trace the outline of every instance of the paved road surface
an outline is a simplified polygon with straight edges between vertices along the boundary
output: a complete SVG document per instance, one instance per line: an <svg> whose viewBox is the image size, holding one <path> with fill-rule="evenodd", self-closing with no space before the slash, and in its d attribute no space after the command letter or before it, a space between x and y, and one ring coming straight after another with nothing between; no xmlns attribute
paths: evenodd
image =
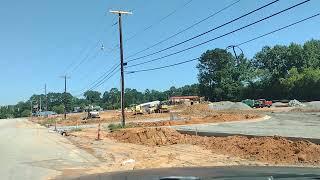
<svg viewBox="0 0 320 180"><path fill-rule="evenodd" d="M294 180L292 179L301 180L314 180L320 178L320 168L300 168L278 167L272 167L236 166L234 167L190 167L180 168L158 169L136 170L132 171L109 173L96 174L92 175L79 177L73 179L76 180L131 180L151 180L170 179L193 180L203 179L222 180L226 180L224 179L233 180L274 180L278 179L285 180Z"/></svg>
<svg viewBox="0 0 320 180"><path fill-rule="evenodd" d="M46 129L27 121L26 119L9 119L7 120L0 120L0 172L1 180L6 180L8 179L17 180L21 179L28 180L46 179L60 174L64 170L70 168L80 169L81 168L85 168L89 166L93 166L98 160L91 155L69 143L66 139L56 133L50 132Z"/></svg>
<svg viewBox="0 0 320 180"><path fill-rule="evenodd" d="M271 136L278 135L286 137L296 137L311 138L320 139L320 113L294 113L273 113L267 114L272 117L267 120L256 122L238 122L224 123L200 125L176 126L175 128L179 130L195 131L193 130L204 132L220 133L237 134L255 135L262 136Z"/></svg>

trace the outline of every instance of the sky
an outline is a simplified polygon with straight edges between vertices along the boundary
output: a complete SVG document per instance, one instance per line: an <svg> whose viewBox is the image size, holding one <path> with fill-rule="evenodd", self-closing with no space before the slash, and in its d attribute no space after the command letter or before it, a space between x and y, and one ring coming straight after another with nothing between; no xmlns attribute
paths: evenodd
<svg viewBox="0 0 320 180"><path fill-rule="evenodd" d="M116 15L109 13L109 10L125 10L132 11L133 15L124 15L122 20L123 30L125 62L130 60L129 56L154 44L216 12L237 0L214 1L210 0L84 0L30 0L26 1L10 0L1 0L0 19L1 24L0 33L0 88L0 105L12 104L26 100L33 94L44 93L44 87L46 83L48 92L63 92L64 82L61 76L66 74L70 76L67 89L74 95L80 94L91 87L90 85L115 64L120 62L118 46L119 38L117 20ZM205 51L216 48L222 48L242 42L312 15L319 13L320 1L312 0L310 2L250 27L193 49L158 61L126 69L126 71L130 71L163 66L199 57ZM161 70L129 74L125 74L125 87L143 91L147 89L165 90L172 86L178 87L197 82L197 61ZM292 42L301 44L310 39L320 39L320 18L316 17L300 24L241 46L245 56L252 58L264 45L272 46L276 44L288 45ZM272 0L241 0L235 5L187 31L159 45L137 55L131 58L139 57L160 50L211 29L272 1ZM280 0L280 1L264 9L194 40L155 55L129 63L129 65L162 56L188 47L223 34L272 14L302 1L303 0ZM115 74L103 84L95 89L102 92L114 87L120 88L120 72Z"/></svg>

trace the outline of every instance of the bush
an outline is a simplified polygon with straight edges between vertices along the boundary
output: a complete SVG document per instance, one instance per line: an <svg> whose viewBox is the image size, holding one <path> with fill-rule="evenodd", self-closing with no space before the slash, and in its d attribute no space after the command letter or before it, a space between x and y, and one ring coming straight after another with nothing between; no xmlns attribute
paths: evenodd
<svg viewBox="0 0 320 180"><path fill-rule="evenodd" d="M24 110L23 112L22 110L21 117L29 117L31 115L31 111L29 110Z"/></svg>
<svg viewBox="0 0 320 180"><path fill-rule="evenodd" d="M52 108L54 112L57 112L55 113L60 114L64 113L64 106L62 105L58 105L60 106L53 106L53 108Z"/></svg>
<svg viewBox="0 0 320 180"><path fill-rule="evenodd" d="M52 118L46 118L40 121L40 125L45 126L48 124L50 125L54 125L57 120L58 122L58 119Z"/></svg>
<svg viewBox="0 0 320 180"><path fill-rule="evenodd" d="M79 132L83 130L80 128L75 128L70 131L72 132Z"/></svg>
<svg viewBox="0 0 320 180"><path fill-rule="evenodd" d="M128 125L124 125L126 126L124 127L123 128L121 124L109 124L108 127L109 130L112 131L118 130L124 128L129 128L132 126Z"/></svg>

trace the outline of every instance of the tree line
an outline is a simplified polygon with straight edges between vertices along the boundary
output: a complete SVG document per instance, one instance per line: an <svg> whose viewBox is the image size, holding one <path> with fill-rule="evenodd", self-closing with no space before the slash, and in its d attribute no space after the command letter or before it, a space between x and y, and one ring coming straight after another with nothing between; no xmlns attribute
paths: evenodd
<svg viewBox="0 0 320 180"><path fill-rule="evenodd" d="M200 95L204 96L211 101L230 100L235 101L248 98L254 99L261 98L276 100L288 99L309 100L320 100L320 41L312 39L301 45L293 43L287 46L281 45L276 45L272 47L268 46L263 47L261 51L257 52L253 58L249 59L242 54L236 57L232 53L228 52L224 49L215 49L205 52L201 57L198 65L199 73L198 75Z"/></svg>
<svg viewBox="0 0 320 180"><path fill-rule="evenodd" d="M225 49L216 48L205 52L201 55L197 67L199 71L197 84L183 86L179 88L173 87L165 91L150 90L148 89L142 92L129 88L125 89L125 105L137 104L157 100L161 101L166 100L171 96L194 95L203 96L206 100L213 101L220 101L224 100L237 101L248 98L253 99L263 98L273 100L289 99L308 100L320 100L320 41L312 39L301 45L294 43L287 45L266 46L256 53L253 58L248 58L243 54L236 56ZM84 93L84 98L78 98L73 96L69 93L56 93L52 92L47 94L48 110L62 113L64 108L64 100L66 100L66 108L68 112L72 111L74 107L84 107L88 105L98 105L105 109L118 109L120 106L120 92L118 88L113 88L103 93L96 91L88 91ZM31 115L31 104L35 105L39 105L41 100L42 107L45 107L46 101L45 94L31 96L28 101L16 103L16 105L0 107L0 118L19 117Z"/></svg>
<svg viewBox="0 0 320 180"><path fill-rule="evenodd" d="M84 98L78 98L73 96L69 93L53 93L51 92L47 94L47 99L44 94L36 95L32 95L28 100L24 102L20 102L16 105L4 106L0 107L0 119L10 118L17 117L26 117L31 115L31 106L40 108L39 107L41 103L42 111L45 111L46 103L48 104L47 111L53 111L59 114L64 113L64 101L66 101L66 108L67 112L72 112L74 109L74 107L79 107L82 109L89 105L98 106L102 107L104 109L120 109L120 90L116 88L111 88L110 90L103 93L96 91L88 91L84 93ZM139 104L152 101L158 100L163 101L168 100L169 97L173 96L177 96L198 95L198 84L188 85L178 88L172 86L169 90L163 91L151 90L147 89L143 92L137 91L136 89L126 88L125 91L125 106L127 107L133 104Z"/></svg>

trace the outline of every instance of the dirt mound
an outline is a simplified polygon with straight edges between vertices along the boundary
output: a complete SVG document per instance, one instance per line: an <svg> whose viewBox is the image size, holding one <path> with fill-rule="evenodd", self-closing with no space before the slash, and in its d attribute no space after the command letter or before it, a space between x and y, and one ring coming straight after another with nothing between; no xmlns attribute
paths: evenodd
<svg viewBox="0 0 320 180"><path fill-rule="evenodd" d="M209 109L218 111L231 110L248 110L252 109L252 108L245 104L241 102L236 102L236 103L228 101L223 101L219 102L216 102L209 104Z"/></svg>
<svg viewBox="0 0 320 180"><path fill-rule="evenodd" d="M180 125L197 124L212 123L225 122L238 121L252 119L256 119L261 117L261 115L253 114L246 114L226 113L215 113L214 115L210 115L202 118L192 118L189 120L172 120L162 121L148 122L144 122L130 123L128 124L132 127L147 127L166 126L175 126Z"/></svg>
<svg viewBox="0 0 320 180"><path fill-rule="evenodd" d="M291 107L304 107L305 105L299 101L295 99L290 101L289 100L288 106Z"/></svg>
<svg viewBox="0 0 320 180"><path fill-rule="evenodd" d="M320 110L320 101L313 101L311 102L305 103L306 106L304 107L307 109Z"/></svg>
<svg viewBox="0 0 320 180"><path fill-rule="evenodd" d="M314 101L310 102L304 103L304 106L300 107L297 107L291 110L291 111L296 112L320 112L320 101Z"/></svg>
<svg viewBox="0 0 320 180"><path fill-rule="evenodd" d="M253 109L251 107L241 102L237 102L233 104L229 109L234 110L248 110Z"/></svg>
<svg viewBox="0 0 320 180"><path fill-rule="evenodd" d="M178 140L184 135L182 135L176 131L170 128L133 128L129 129L116 131L108 135L108 136L116 139L122 142L138 144L149 145L165 145L176 144L180 141Z"/></svg>
<svg viewBox="0 0 320 180"><path fill-rule="evenodd" d="M250 138L242 136L216 137L204 137L185 135L181 134L174 130L169 128L135 128L133 129L128 129L117 131L107 135L121 142L139 144L151 146L169 145L181 143L182 144L189 144L198 145L217 153L235 156L251 160L256 160L273 164L301 164L320 165L320 146L306 141L298 141L294 142L281 137L264 137Z"/></svg>
<svg viewBox="0 0 320 180"><path fill-rule="evenodd" d="M203 116L206 116L212 114L213 112L209 109L208 104L194 104L196 105L188 106L180 106L181 114L184 115Z"/></svg>

